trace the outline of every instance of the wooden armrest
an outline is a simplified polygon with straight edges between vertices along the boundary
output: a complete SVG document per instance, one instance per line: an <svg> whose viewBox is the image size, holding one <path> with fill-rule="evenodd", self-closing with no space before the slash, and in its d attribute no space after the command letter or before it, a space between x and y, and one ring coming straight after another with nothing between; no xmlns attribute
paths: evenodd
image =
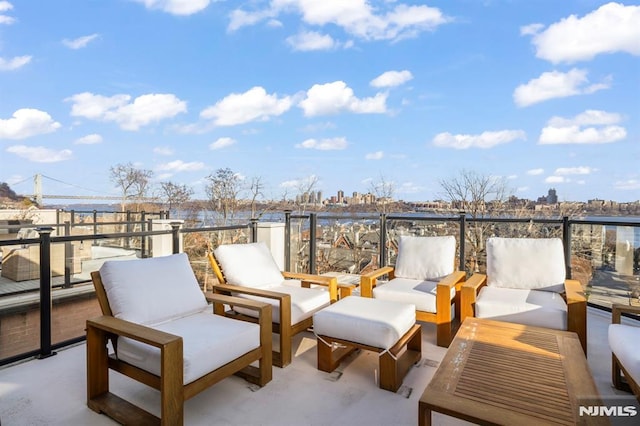
<svg viewBox="0 0 640 426"><path fill-rule="evenodd" d="M364 279L371 279L375 280L373 282L378 278L384 275L386 275L391 273L396 269L392 266L385 266L368 273L361 276L361 282L363 278Z"/></svg>
<svg viewBox="0 0 640 426"><path fill-rule="evenodd" d="M288 279L296 279L302 282L303 286L307 287L311 284L320 285L328 287L330 295L330 299L332 303L337 301L338 295L338 285L336 277L324 276L311 274L290 272L284 271L286 272L282 272L283 276Z"/></svg>
<svg viewBox="0 0 640 426"><path fill-rule="evenodd" d="M448 275L438 282L437 286L445 286L449 288L453 287L459 284L464 281L466 277L466 273L463 271L456 271Z"/></svg>
<svg viewBox="0 0 640 426"><path fill-rule="evenodd" d="M242 286L238 286L229 284L219 284L213 286L213 291L219 294L220 291L225 291L239 293L256 296L268 298L281 300L285 298L290 297L288 294L274 291L256 288Z"/></svg>
<svg viewBox="0 0 640 426"><path fill-rule="evenodd" d="M182 342L182 337L178 336L142 325L121 319L109 316L103 316L87 320L87 328L92 327L119 336L127 337L159 348L173 343Z"/></svg>
<svg viewBox="0 0 640 426"><path fill-rule="evenodd" d="M392 278L392 275L395 268L391 266L387 266L375 270L371 272L361 275L360 286L361 296L366 297L373 298L373 287L375 287L378 278L384 275L390 275L389 279Z"/></svg>
<svg viewBox="0 0 640 426"><path fill-rule="evenodd" d="M621 317L622 313L636 314L640 314L640 306L636 306L617 304L612 304L612 324L619 324L621 321Z"/></svg>
<svg viewBox="0 0 640 426"><path fill-rule="evenodd" d="M487 276L484 274L475 273L461 286L461 305L460 309L461 321L468 317L475 317L474 307L477 295L481 287L485 286L487 282Z"/></svg>
<svg viewBox="0 0 640 426"><path fill-rule="evenodd" d="M262 313L265 307L270 307L271 305L267 303L244 298L213 293L214 292L205 292L205 297L208 302L216 303L220 303L229 305L238 306L254 310Z"/></svg>
<svg viewBox="0 0 640 426"><path fill-rule="evenodd" d="M586 297L584 294L582 286L580 282L576 280L565 280L565 290L566 300L567 304L576 303L586 302Z"/></svg>

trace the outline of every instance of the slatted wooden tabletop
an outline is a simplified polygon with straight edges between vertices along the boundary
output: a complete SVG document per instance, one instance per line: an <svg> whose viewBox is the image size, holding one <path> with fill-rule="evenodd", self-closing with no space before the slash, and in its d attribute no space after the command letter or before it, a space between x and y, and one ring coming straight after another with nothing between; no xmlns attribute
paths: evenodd
<svg viewBox="0 0 640 426"><path fill-rule="evenodd" d="M470 318L462 325L433 378L420 399L419 424L430 425L431 410L481 424L557 424L574 425L582 422L592 424L608 423L605 418L578 418L578 406L582 398L600 399L577 335L573 333L509 323Z"/></svg>

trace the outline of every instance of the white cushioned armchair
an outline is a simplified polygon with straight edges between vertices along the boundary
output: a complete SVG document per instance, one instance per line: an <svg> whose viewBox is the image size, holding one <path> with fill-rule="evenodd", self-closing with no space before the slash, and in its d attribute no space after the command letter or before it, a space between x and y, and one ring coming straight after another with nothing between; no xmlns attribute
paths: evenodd
<svg viewBox="0 0 640 426"><path fill-rule="evenodd" d="M463 271L455 271L456 240L454 236L430 237L400 236L398 244L398 254L395 267L387 266L361 276L361 296L416 305L416 320L435 323L437 327L437 346L448 347L453 337L453 320L459 317L459 292L466 275ZM379 283L378 278L388 275L389 282Z"/></svg>
<svg viewBox="0 0 640 426"><path fill-rule="evenodd" d="M494 237L487 239L486 246L487 265L486 274L477 273L470 277L462 287L461 297L462 321L468 316L576 332L586 355L587 348L586 317L586 299L579 281L566 279L564 251L562 240L558 238L502 238Z"/></svg>
<svg viewBox="0 0 640 426"><path fill-rule="evenodd" d="M271 346L271 305L220 295L205 295L199 287L186 254L182 253L164 257L105 262L100 270L91 274L103 315L87 321L87 404L95 411L104 413L123 424L136 424L159 423L173 425L183 424L184 401L232 374L237 374L251 382L263 386L272 379ZM160 391L161 402L160 419L111 393L109 387L109 369L113 369ZM258 313L258 323L240 321L213 314L214 309L208 302L218 305L229 303L239 304ZM115 354L109 355L107 345L110 340Z"/></svg>
<svg viewBox="0 0 640 426"><path fill-rule="evenodd" d="M279 351L273 351L273 364L283 368L292 362L292 339L294 335L311 327L314 313L337 300L337 278L299 273L281 272L269 250L264 242L242 244L231 244L221 245L208 253L210 263L219 283L213 287L214 292L269 303L272 307L272 331L280 335ZM219 312L229 316L238 316L244 318L255 316L254 312L245 309L241 306L234 305L232 311Z"/></svg>
<svg viewBox="0 0 640 426"><path fill-rule="evenodd" d="M612 323L609 327L608 332L608 339L612 354L612 381L615 388L634 393L640 402L640 351L638 351L638 343L640 340L640 327L630 325L622 324L621 319L622 313L627 313L640 315L640 306L628 306L615 304L612 308Z"/></svg>

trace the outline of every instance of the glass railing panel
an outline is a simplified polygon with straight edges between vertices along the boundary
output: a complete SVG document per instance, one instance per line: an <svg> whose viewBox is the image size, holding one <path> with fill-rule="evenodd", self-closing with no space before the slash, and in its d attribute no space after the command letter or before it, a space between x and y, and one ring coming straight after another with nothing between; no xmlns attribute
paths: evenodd
<svg viewBox="0 0 640 426"><path fill-rule="evenodd" d="M609 309L613 303L640 305L640 223L624 225L579 224L573 224L571 237L572 251L572 277L586 284L585 289L589 303Z"/></svg>

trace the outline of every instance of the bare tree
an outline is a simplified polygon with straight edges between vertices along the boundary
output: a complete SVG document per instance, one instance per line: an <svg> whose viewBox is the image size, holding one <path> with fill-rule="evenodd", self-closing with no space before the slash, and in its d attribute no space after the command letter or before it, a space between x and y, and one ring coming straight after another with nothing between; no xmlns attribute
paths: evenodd
<svg viewBox="0 0 640 426"><path fill-rule="evenodd" d="M377 181L371 181L369 188L369 191L377 198L375 203L377 211L384 214L388 213L390 206L394 203L395 185L393 181L389 181L382 173Z"/></svg>
<svg viewBox="0 0 640 426"><path fill-rule="evenodd" d="M504 179L468 170L462 170L457 177L439 181L444 193L444 198L448 199L453 207L461 210L468 214L474 219L480 218L495 213L499 216L507 196L507 187ZM474 221L466 230L465 238L472 251L468 270L477 271L477 260L480 253L484 251L484 245L485 235L492 224L483 222Z"/></svg>
<svg viewBox="0 0 640 426"><path fill-rule="evenodd" d="M207 177L209 184L205 187L205 191L208 196L212 210L220 212L223 224L227 224L228 219L233 218L239 202L238 196L242 188L242 181L239 175L228 168L222 168L217 170L212 174Z"/></svg>
<svg viewBox="0 0 640 426"><path fill-rule="evenodd" d="M264 196L263 191L265 186L263 182L261 177L253 177L249 186L249 190L251 194L250 209L251 207L251 218L259 218L256 214L256 209L257 199Z"/></svg>
<svg viewBox="0 0 640 426"><path fill-rule="evenodd" d="M125 164L118 164L110 168L110 180L119 187L121 194L121 211L124 211L124 207L128 200L133 200L139 203L144 198L148 191L150 181L153 176L152 170L136 169L131 162Z"/></svg>
<svg viewBox="0 0 640 426"><path fill-rule="evenodd" d="M168 181L166 182L161 182L160 186L163 198L168 207L169 211L173 208L177 208L179 209L181 205L189 201L194 192L192 188L191 188L186 185L180 185L173 182ZM178 217L179 219L179 212Z"/></svg>

